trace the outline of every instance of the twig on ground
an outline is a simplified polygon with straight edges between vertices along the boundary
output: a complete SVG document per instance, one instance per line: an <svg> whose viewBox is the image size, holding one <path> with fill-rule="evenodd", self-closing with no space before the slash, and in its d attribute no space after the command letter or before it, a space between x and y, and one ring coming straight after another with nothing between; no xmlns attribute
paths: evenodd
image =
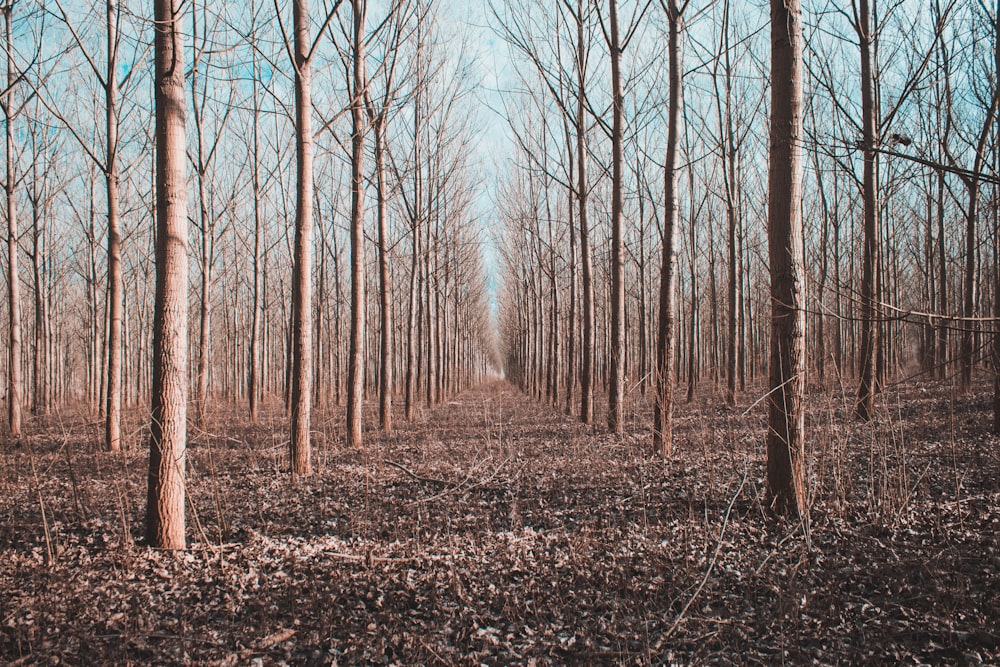
<svg viewBox="0 0 1000 667"><path fill-rule="evenodd" d="M668 630L658 641L656 645L656 650L662 648L663 642L675 632L685 618L687 611L704 588L713 570L722 547L723 541L731 512L736 500L745 486L750 469L746 469L737 490L730 500L725 513L723 523L712 558L701 581L681 610Z"/></svg>
<svg viewBox="0 0 1000 667"><path fill-rule="evenodd" d="M434 478L424 477L414 472L402 464L389 460L384 460L385 463L402 471L412 478L422 482L438 484L444 486L450 486L454 483Z"/></svg>

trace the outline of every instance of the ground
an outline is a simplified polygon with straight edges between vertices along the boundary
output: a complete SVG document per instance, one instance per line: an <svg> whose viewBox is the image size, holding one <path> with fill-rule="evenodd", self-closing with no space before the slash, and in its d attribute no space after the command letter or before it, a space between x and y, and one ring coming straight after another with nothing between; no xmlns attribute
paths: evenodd
<svg viewBox="0 0 1000 667"><path fill-rule="evenodd" d="M679 406L676 456L664 462L652 450L647 411L637 389L625 437L589 428L499 382L464 393L384 437L370 429L363 451L345 449L339 416L316 420L316 475L294 480L287 472L285 431L279 408L257 427L244 423L235 409L218 409L207 432L191 431L187 552L152 551L141 544L147 462L138 425L131 438L138 445L123 455L99 452L99 424L71 413L35 419L30 439L0 448L0 663L25 664L535 664L979 664L1000 662L1000 440L990 435L988 395L958 396L948 384L923 384L888 390L874 426L851 421L847 391L815 391L809 402L810 514L805 522L774 518L763 505L763 409L747 391L738 410L722 409L720 395L704 386L693 404Z"/></svg>

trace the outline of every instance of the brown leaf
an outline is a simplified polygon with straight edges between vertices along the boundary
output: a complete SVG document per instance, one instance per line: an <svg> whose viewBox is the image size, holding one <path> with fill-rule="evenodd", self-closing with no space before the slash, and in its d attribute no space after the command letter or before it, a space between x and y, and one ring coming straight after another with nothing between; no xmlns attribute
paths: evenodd
<svg viewBox="0 0 1000 667"><path fill-rule="evenodd" d="M295 633L295 629L284 629L273 633L262 639L258 644L258 649L263 650L267 649L273 646L289 640Z"/></svg>

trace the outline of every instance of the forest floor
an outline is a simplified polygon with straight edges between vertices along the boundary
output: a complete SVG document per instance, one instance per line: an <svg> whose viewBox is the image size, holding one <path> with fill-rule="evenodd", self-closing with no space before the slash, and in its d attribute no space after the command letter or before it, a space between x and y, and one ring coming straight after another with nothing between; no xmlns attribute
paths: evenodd
<svg viewBox="0 0 1000 667"><path fill-rule="evenodd" d="M192 431L189 458L188 551L161 552L141 546L147 456L140 446L120 455L99 452L99 424L68 414L33 420L27 441L0 449L0 663L21 664L532 664L1000 664L1000 440L992 436L985 382L983 392L959 398L948 384L905 386L884 395L879 420L864 426L849 418L850 393L816 392L809 402L809 520L795 522L771 518L763 505L763 410L747 392L738 411L726 411L716 394L678 407L675 457L663 462L652 452L647 410L633 410L625 437L594 431L503 384L488 385L453 399L384 437L370 431L363 452L344 448L340 417L316 421L316 475L295 481L287 474L285 428L278 409L258 427L220 409L208 432Z"/></svg>

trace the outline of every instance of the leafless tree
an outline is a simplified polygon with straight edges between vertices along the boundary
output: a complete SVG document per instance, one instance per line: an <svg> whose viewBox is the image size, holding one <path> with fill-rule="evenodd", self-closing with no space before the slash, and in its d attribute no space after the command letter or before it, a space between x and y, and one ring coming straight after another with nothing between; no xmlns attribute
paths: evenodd
<svg viewBox="0 0 1000 667"><path fill-rule="evenodd" d="M801 203L803 170L802 157L803 119L803 43L801 6L798 0L771 0L771 118L768 193L768 252L771 280L770 390L768 395L767 466L767 488L771 508L780 513L800 514L806 511L804 456L805 426L804 416L805 362L804 254Z"/></svg>
<svg viewBox="0 0 1000 667"><path fill-rule="evenodd" d="M188 374L188 275L185 104L182 11L183 3L179 0L156 0L154 7L155 32L156 170L156 299L153 329L153 381L150 432L150 449L146 525L147 542L150 546L167 549L184 549L186 545L185 524L185 486Z"/></svg>

